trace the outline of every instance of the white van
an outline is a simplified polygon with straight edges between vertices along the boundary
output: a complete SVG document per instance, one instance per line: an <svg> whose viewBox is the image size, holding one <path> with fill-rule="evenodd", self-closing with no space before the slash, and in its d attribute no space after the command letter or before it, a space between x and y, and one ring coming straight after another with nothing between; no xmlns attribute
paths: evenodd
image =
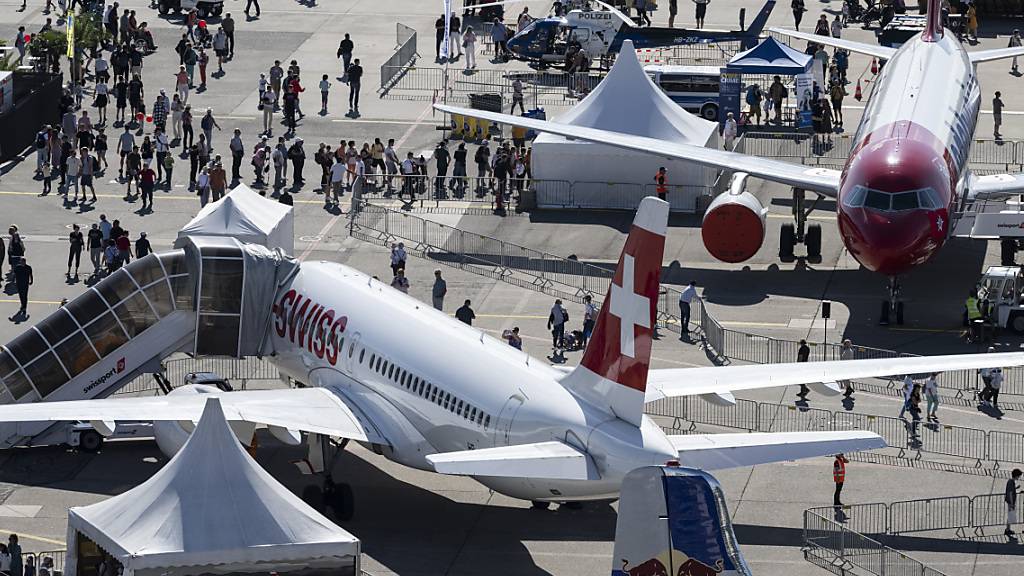
<svg viewBox="0 0 1024 576"><path fill-rule="evenodd" d="M719 109L719 87L721 71L720 67L712 66L652 65L648 65L643 68L648 76L675 102L688 111L696 113L706 120L717 121Z"/></svg>

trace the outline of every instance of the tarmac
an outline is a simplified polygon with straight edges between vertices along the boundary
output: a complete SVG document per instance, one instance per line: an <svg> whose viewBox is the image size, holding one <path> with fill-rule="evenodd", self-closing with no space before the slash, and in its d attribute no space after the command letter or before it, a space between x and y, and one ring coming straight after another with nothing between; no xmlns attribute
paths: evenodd
<svg viewBox="0 0 1024 576"><path fill-rule="evenodd" d="M935 260L906 278L907 324L885 328L877 326L878 305L884 295L884 279L862 270L843 248L835 231L834 205L826 202L811 217L825 229L822 261L778 262L778 229L789 218L789 195L780 187L752 181L752 191L770 208L768 235L758 255L740 266L716 262L703 250L697 216L673 217L665 257L665 283L679 285L695 279L712 313L728 328L780 338L835 341L846 336L858 344L924 354L974 352L959 337L962 296L989 264L998 263L998 244L979 241L951 241ZM528 504L494 494L472 480L411 471L357 447L341 459L334 475L354 485L358 514L343 526L364 541L364 570L372 575L549 574L560 576L607 573L612 561L615 505L589 505L580 510L532 511ZM256 107L256 78L275 60L298 60L311 93L323 73L333 82L331 114L315 115L316 97L307 97L307 113L298 130L311 155L319 141L397 139L399 151L432 149L441 135L428 98L377 97L378 67L394 50L396 21L419 31L421 64L429 65L438 2L415 0L332 0L316 3L264 0L261 18L246 20L241 0L227 0L238 24L236 56L223 78L211 78L208 91L191 95L194 110L211 106L224 130L214 135L215 153L224 152L232 128L239 127L248 148L260 130ZM123 188L109 177L98 179L96 205L64 205L58 197L40 197L30 160L0 175L0 204L5 222L19 224L36 277L27 322L0 321L0 341L7 341L86 288L85 277L65 278L66 237L72 222L86 226L103 213L132 232L146 231L156 250L169 248L179 228L199 210L199 200L180 184L188 162L178 161L174 189L157 192L154 213L140 213L137 204L123 202ZM46 447L0 454L0 534L16 531L28 551L59 550L65 539L67 507L93 503L143 482L166 460L151 442L116 442L95 456ZM830 458L719 471L741 546L755 575L800 576L824 573L802 558L802 510L832 503ZM539 211L500 218L474 204L413 209L414 215L555 254L603 264L617 260L630 214ZM545 324L552 297L423 259L410 257L408 268L412 294L427 301L433 269L441 268L449 288L446 312L470 298L481 328L494 333L520 325L528 352L539 358L552 355ZM853 462L843 498L848 504L1001 492L1004 480L983 475L941 472L922 465L893 466ZM296 255L302 259L337 261L383 277L388 271L388 250L348 237L346 216L324 211L321 197L308 186L295 196ZM900 550L949 576L1017 574L1022 547L999 541L959 541L927 535L899 539ZM144 62L148 102L160 87L170 90L174 43L183 30L178 18L161 18L142 0L120 1L151 23L160 50ZM1001 89L1006 106L1003 129L1006 139L1024 139L1024 94L1005 61L980 66L983 95ZM337 44L344 32L351 32L365 69L360 118L347 118L341 105L348 88L338 80ZM996 420L968 404L941 407L942 423L988 430L1024 431L1024 415L1013 411ZM708 355L697 345L666 335L655 343L653 364L660 368L710 365ZM297 456L267 437L257 459L296 493L308 482L288 462ZM895 397L861 391L850 409L835 399L811 398L811 406L893 416L899 407ZM37 30L45 17L37 0L23 13L17 0L0 0L0 38L10 38L20 24ZM760 1L720 0L709 7L708 27L734 27L738 8L745 5L749 20ZM980 48L1004 47L1012 22L982 22ZM793 405L794 390L771 390L738 397ZM15 313L18 299L10 285L0 299L2 317ZM769 24L791 27L788 4L779 3ZM804 23L841 5L835 0L814 4ZM510 14L528 5L532 14L544 13L550 3L537 1L512 4ZM872 42L871 33L851 26L843 37ZM833 302L828 328L819 315L822 300ZM1018 338L1000 337L1000 349L1020 349ZM977 136L987 138L991 116L983 113ZM692 13L686 2L678 22L692 26ZM521 64L497 65L480 58L481 68L522 68ZM850 99L849 126L857 121L859 105ZM866 69L870 62L855 56L850 70ZM568 305L573 322L582 318L581 306ZM579 352L565 356L569 365L579 362Z"/></svg>

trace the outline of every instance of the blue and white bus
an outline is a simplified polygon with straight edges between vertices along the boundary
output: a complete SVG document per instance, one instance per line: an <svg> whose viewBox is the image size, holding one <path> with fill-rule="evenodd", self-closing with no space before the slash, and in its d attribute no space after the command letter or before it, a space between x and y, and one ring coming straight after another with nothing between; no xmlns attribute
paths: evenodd
<svg viewBox="0 0 1024 576"><path fill-rule="evenodd" d="M706 120L717 121L719 112L719 85L721 73L720 67L712 66L652 65L648 65L643 68L648 76L675 102L688 111L696 113Z"/></svg>

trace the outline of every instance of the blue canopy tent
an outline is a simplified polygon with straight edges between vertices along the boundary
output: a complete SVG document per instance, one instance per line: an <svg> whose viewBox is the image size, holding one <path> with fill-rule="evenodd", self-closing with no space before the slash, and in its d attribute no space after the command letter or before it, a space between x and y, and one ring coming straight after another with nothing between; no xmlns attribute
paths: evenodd
<svg viewBox="0 0 1024 576"><path fill-rule="evenodd" d="M740 117L741 106L740 97L740 76L745 75L772 75L793 76L811 72L814 58L778 41L772 37L768 37L755 47L735 55L722 70L722 81L720 93L720 121L724 122L728 112L732 112L736 118Z"/></svg>

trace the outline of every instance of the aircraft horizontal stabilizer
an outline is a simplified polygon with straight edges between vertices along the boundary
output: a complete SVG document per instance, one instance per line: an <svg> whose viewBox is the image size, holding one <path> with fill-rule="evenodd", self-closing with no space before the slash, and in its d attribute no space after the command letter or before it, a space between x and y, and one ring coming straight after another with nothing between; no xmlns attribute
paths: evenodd
<svg viewBox="0 0 1024 576"><path fill-rule="evenodd" d="M707 471L785 461L886 447L884 440L875 433L863 431L760 433L715 434L668 436L669 440L679 452L679 460L684 466L697 468Z"/></svg>
<svg viewBox="0 0 1024 576"><path fill-rule="evenodd" d="M989 62L1008 58L1024 56L1024 47L1014 47L976 51L974 52L968 52L968 56L973 64Z"/></svg>
<svg viewBox="0 0 1024 576"><path fill-rule="evenodd" d="M389 444L369 422L351 409L336 395L325 389L317 388L223 392L205 392L193 394L180 394L190 389L184 387L167 396L31 403L0 406L0 422L48 422L71 421L109 422L124 421L164 421L197 422L202 414L207 399L212 395L219 396L226 421L230 423L244 422L295 431L314 433L383 445Z"/></svg>
<svg viewBox="0 0 1024 576"><path fill-rule="evenodd" d="M563 442L553 441L537 443L435 454L426 457L438 473L454 475L529 478L564 480L598 480L600 476L591 458L585 453Z"/></svg>
<svg viewBox="0 0 1024 576"><path fill-rule="evenodd" d="M895 53L896 49L884 46L867 44L859 42L837 38L779 28L769 28L770 32L772 32L818 44L822 44L867 55L886 60L892 57Z"/></svg>

